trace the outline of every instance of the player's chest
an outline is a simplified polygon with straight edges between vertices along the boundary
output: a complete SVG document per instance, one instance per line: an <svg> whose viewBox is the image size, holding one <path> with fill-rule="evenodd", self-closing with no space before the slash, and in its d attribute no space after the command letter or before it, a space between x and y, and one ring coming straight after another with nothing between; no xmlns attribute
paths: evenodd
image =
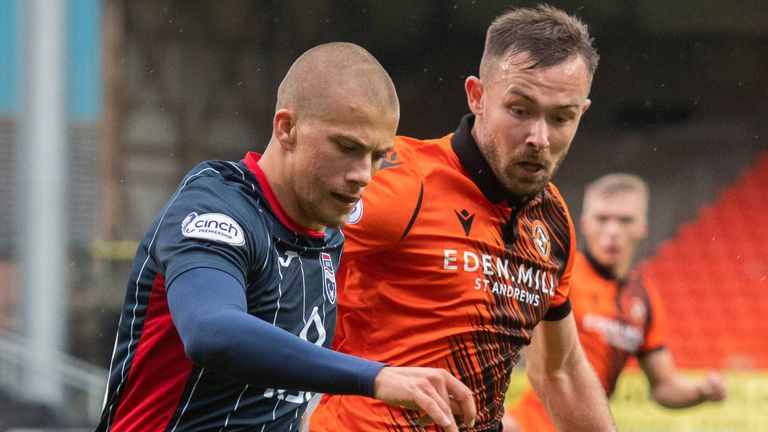
<svg viewBox="0 0 768 432"><path fill-rule="evenodd" d="M314 307L335 308L337 291L336 276L340 258L340 248L312 248L282 241L278 238L274 238L270 246L255 267L251 274L248 290L249 305L260 311L271 311L280 308L285 313L292 309L305 311Z"/></svg>
<svg viewBox="0 0 768 432"><path fill-rule="evenodd" d="M436 287L428 293L433 299L435 295L481 299L492 297L525 304L536 307L548 305L555 294L564 260L561 254L553 252L554 238L548 225L534 215L523 213L514 215L510 209L497 206L481 206L464 200L448 206L442 205L425 206L412 230L397 249L390 262L392 271L424 276L425 284Z"/></svg>
<svg viewBox="0 0 768 432"><path fill-rule="evenodd" d="M631 353L636 352L645 341L645 330L648 324L649 314L647 303L642 295L626 290L617 288L615 282L609 282L594 283L589 286L580 285L578 280L574 280L572 291L572 303L575 317L582 337L595 339L606 345Z"/></svg>

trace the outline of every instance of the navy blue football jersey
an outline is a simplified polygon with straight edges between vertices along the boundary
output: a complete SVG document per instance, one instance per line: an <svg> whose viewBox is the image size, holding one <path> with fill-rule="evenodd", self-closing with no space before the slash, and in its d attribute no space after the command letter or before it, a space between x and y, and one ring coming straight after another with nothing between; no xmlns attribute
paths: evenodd
<svg viewBox="0 0 768 432"><path fill-rule="evenodd" d="M176 277L191 269L205 267L224 271L239 281L246 290L248 313L319 346L329 347L333 339L336 309L336 275L344 237L338 229L329 228L323 233L310 231L295 224L283 212L257 163L259 156L250 152L242 162L210 161L200 164L188 173L174 194L149 227L140 244L129 281L111 362L104 409L98 431L252 431L297 431L305 408L312 395L308 392L256 387L195 364L185 356L183 345L169 313L165 289Z"/></svg>

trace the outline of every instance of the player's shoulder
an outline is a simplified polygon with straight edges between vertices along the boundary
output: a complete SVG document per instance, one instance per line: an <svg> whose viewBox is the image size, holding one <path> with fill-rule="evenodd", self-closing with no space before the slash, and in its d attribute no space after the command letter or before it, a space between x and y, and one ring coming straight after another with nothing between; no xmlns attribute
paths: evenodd
<svg viewBox="0 0 768 432"><path fill-rule="evenodd" d="M376 194L379 192L368 192L379 190L390 190L394 188L400 191L418 186L423 178L423 168L425 163L423 150L425 141L403 136L396 136L393 141L393 149L387 153L385 158L381 163L380 168L372 179L372 183L366 189L366 193Z"/></svg>
<svg viewBox="0 0 768 432"><path fill-rule="evenodd" d="M403 136L396 136L393 143L393 148L382 163L378 176L380 181L387 179L396 179L397 183L402 187L408 184L417 185L421 184L424 178L428 177L430 173L437 169L443 169L457 163L457 159L451 148L450 135L441 138L431 139L420 139Z"/></svg>
<svg viewBox="0 0 768 432"><path fill-rule="evenodd" d="M187 183L203 181L209 181L213 179L217 179L221 182L232 182L245 184L249 184L249 177L247 173L247 168L240 163L224 160L207 160L199 163L188 171L184 177L183 182Z"/></svg>
<svg viewBox="0 0 768 432"><path fill-rule="evenodd" d="M629 276L630 280L636 281L636 283L645 293L651 297L655 297L659 295L656 285L647 268L647 263L642 263L630 270Z"/></svg>
<svg viewBox="0 0 768 432"><path fill-rule="evenodd" d="M396 136L394 140L393 151L401 155L403 161L410 161L417 162L421 166L431 162L439 162L443 159L449 157L453 154L451 147L450 139L452 133L443 137L430 139L421 139L404 136Z"/></svg>
<svg viewBox="0 0 768 432"><path fill-rule="evenodd" d="M602 275L598 273L583 252L579 251L575 251L572 272L574 280L583 281L584 283L578 285L594 286L602 281L606 280Z"/></svg>
<svg viewBox="0 0 768 432"><path fill-rule="evenodd" d="M558 187L553 183L549 182L542 192L544 199L552 202L564 211L568 211L567 205Z"/></svg>
<svg viewBox="0 0 768 432"><path fill-rule="evenodd" d="M536 203L537 211L546 222L551 225L559 225L572 226L573 224L567 205L559 190L551 181L542 191L534 201Z"/></svg>
<svg viewBox="0 0 768 432"><path fill-rule="evenodd" d="M246 168L235 162L219 160L210 160L201 162L188 171L180 184L173 200L175 206L183 206L193 208L198 212L215 213L221 213L242 221L252 221L262 219L259 215L261 207L258 191L258 186L246 172Z"/></svg>
<svg viewBox="0 0 768 432"><path fill-rule="evenodd" d="M577 250L574 254L574 269L576 269L576 267L587 269L591 267L587 258L582 252Z"/></svg>

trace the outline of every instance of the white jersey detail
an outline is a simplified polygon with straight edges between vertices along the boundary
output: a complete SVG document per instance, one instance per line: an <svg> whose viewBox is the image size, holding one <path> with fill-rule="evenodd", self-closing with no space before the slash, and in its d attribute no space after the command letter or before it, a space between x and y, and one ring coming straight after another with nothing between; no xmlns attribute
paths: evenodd
<svg viewBox="0 0 768 432"><path fill-rule="evenodd" d="M243 230L237 222L229 216L219 213L209 213L198 215L195 211L186 216L182 224L182 234L186 237L197 238L221 242L237 246L245 245L245 238Z"/></svg>

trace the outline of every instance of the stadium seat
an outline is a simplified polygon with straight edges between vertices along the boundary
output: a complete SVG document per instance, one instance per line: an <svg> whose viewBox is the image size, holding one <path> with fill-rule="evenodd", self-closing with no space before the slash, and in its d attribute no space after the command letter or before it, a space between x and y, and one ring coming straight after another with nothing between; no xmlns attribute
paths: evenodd
<svg viewBox="0 0 768 432"><path fill-rule="evenodd" d="M681 225L675 237L660 244L654 256L644 263L648 276L656 282L670 316L669 344L679 366L685 368L768 368L768 318L768 201L765 189L768 184L768 154L764 154L751 169L745 172L737 182L720 192L712 204L701 209L696 220Z"/></svg>

